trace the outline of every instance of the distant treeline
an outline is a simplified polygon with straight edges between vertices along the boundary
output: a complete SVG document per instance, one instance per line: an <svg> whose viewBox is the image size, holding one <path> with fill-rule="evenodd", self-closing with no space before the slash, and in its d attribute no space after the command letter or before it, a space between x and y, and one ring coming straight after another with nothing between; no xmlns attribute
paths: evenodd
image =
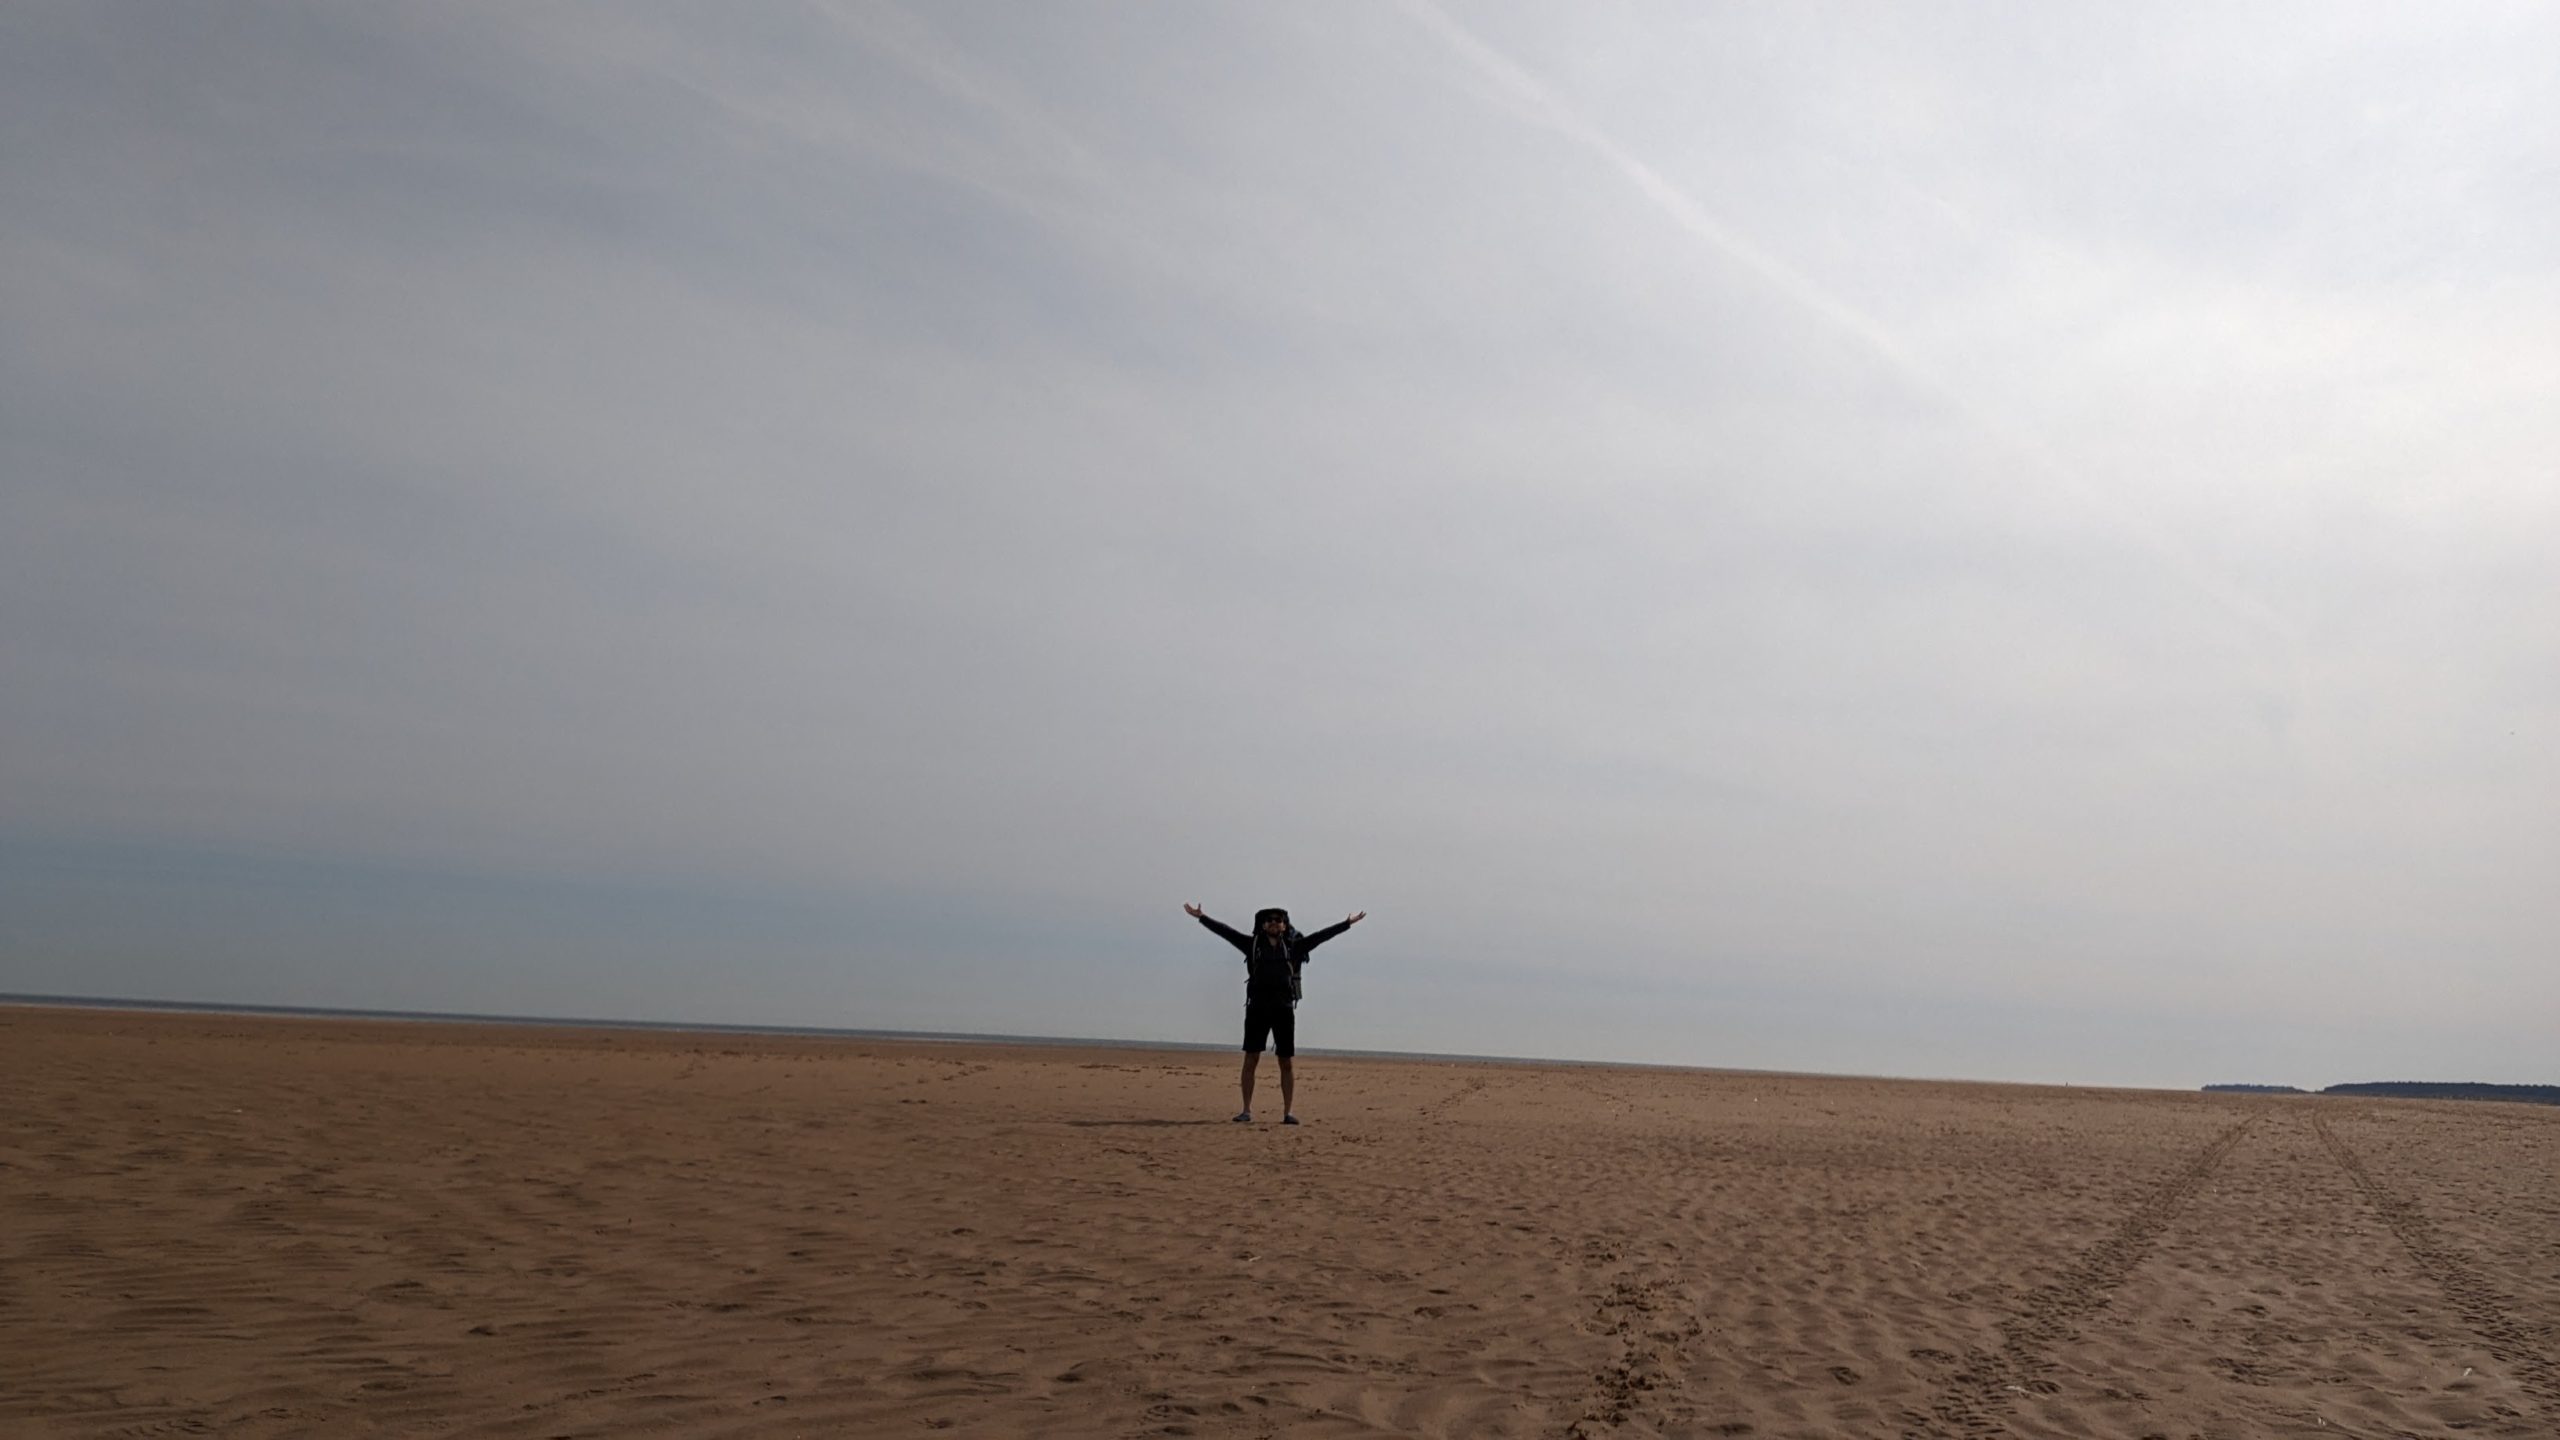
<svg viewBox="0 0 2560 1440"><path fill-rule="evenodd" d="M2319 1093L2373 1097L2490 1100L2560 1105L2560 1085L2507 1085L2467 1082L2399 1082L2365 1082L2329 1086Z"/></svg>
<svg viewBox="0 0 2560 1440"><path fill-rule="evenodd" d="M2438 1082L2394 1081L2348 1083L2329 1086L2315 1093L2327 1095L2398 1098L2485 1100L2560 1105L2560 1085L2508 1085L2473 1082ZM2228 1093L2311 1093L2292 1086L2249 1084L2217 1084L2204 1086L2205 1091Z"/></svg>

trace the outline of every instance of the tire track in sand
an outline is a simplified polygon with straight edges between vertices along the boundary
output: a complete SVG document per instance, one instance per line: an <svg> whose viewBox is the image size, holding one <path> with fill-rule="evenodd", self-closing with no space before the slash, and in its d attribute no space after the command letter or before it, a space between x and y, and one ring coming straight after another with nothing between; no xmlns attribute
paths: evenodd
<svg viewBox="0 0 2560 1440"><path fill-rule="evenodd" d="M1487 1088L1488 1080L1482 1077L1475 1077L1467 1080L1451 1093L1439 1100L1424 1105L1419 1112L1419 1117L1426 1122L1435 1122L1444 1118L1447 1113L1465 1101Z"/></svg>
<svg viewBox="0 0 2560 1440"><path fill-rule="evenodd" d="M1997 1436L2008 1430L2001 1417L2015 1394L2055 1394L2060 1387L2047 1378L2052 1348L2075 1337L2079 1320L2106 1305L2114 1291L2153 1251L2159 1238L2261 1117L2252 1115L2227 1128L2159 1186L2056 1279L2030 1293L2018 1310L1999 1325L2005 1341L1998 1352L1971 1351L1926 1412L1909 1412L1903 1417L1911 1435L1972 1437Z"/></svg>
<svg viewBox="0 0 2560 1440"><path fill-rule="evenodd" d="M2445 1295L2457 1314L2481 1337L2486 1351L2509 1368L2520 1386L2554 1419L2560 1419L2560 1370L2549 1357L2551 1336L2517 1319L2508 1311L2504 1300L2410 1202L2382 1183L2318 1114L2309 1117L2318 1137L2423 1272Z"/></svg>

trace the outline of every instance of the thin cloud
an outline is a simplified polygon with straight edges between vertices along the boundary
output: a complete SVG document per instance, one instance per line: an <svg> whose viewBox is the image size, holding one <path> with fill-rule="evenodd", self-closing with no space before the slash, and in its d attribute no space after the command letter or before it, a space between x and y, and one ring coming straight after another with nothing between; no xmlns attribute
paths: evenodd
<svg viewBox="0 0 2560 1440"><path fill-rule="evenodd" d="M1537 122L1582 146L1616 172L1679 228L1798 305L1859 342L1898 377L1960 416L1983 438L2156 556L2179 579L2257 633L2290 646L2300 638L2300 626L2278 608L2220 573L2175 536L2107 497L2101 488L2018 425L1953 385L1895 332L1812 278L1754 243L1653 166L1625 148L1526 69L1430 0L1402 0L1403 7L1468 64L1521 104Z"/></svg>

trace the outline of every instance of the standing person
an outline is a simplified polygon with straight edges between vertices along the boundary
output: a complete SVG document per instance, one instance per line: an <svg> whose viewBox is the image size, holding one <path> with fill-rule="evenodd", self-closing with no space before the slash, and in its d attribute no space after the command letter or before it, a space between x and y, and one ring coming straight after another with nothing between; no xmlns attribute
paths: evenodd
<svg viewBox="0 0 2560 1440"><path fill-rule="evenodd" d="M1294 1112L1294 1010L1298 995L1298 971L1313 950L1366 917L1364 910L1308 936L1295 931L1284 909L1270 908L1257 912L1254 935L1244 934L1205 914L1198 905L1185 903L1184 911L1243 952L1248 971L1241 1079L1242 1110L1234 1118L1235 1123L1251 1123L1257 1065L1268 1037L1278 1058L1284 1102L1283 1125L1299 1124Z"/></svg>

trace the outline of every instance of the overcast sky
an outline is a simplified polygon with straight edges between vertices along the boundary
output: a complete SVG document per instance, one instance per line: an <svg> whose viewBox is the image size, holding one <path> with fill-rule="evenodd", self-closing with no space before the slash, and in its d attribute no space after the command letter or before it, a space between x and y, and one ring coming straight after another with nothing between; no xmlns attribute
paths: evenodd
<svg viewBox="0 0 2560 1440"><path fill-rule="evenodd" d="M2560 86L2560 11L2529 5L1434 4L12 5L0 12L0 991L1232 1042L1242 967L1177 908L1372 917L1308 970L1307 1044L2086 1083L2560 1078Z"/></svg>

